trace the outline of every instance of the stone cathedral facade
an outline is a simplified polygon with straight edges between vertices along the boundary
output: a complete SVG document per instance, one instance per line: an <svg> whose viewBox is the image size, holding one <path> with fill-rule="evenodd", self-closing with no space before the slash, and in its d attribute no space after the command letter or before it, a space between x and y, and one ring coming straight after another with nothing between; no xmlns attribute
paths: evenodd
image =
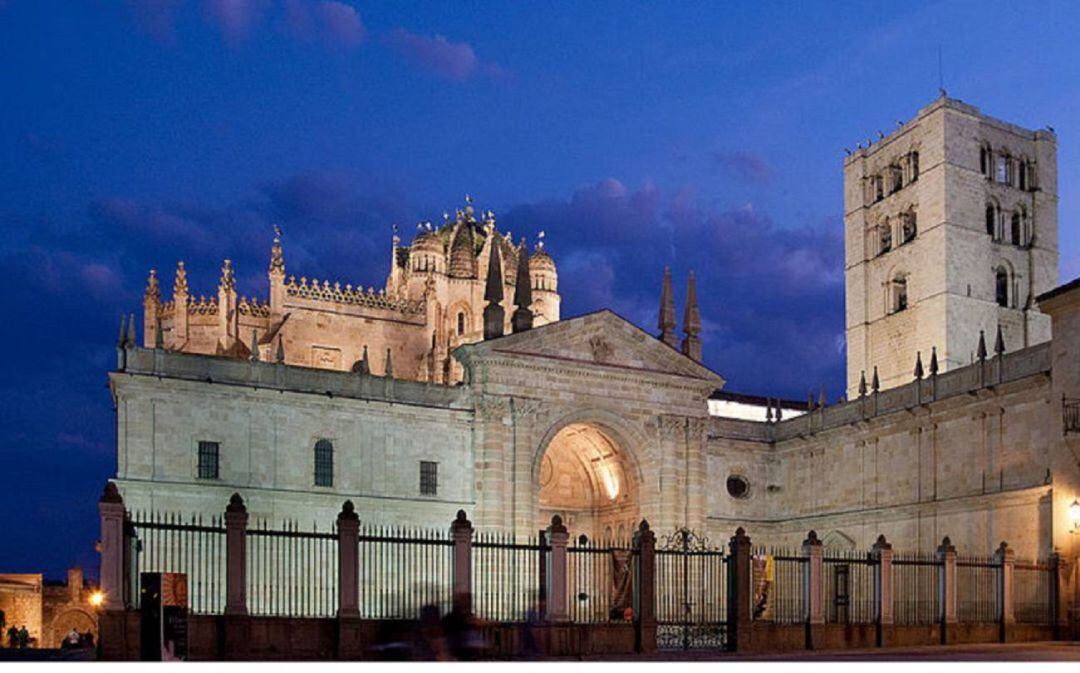
<svg viewBox="0 0 1080 673"><path fill-rule="evenodd" d="M365 523L444 526L462 508L477 527L530 536L560 513L574 535L625 537L643 517L659 532L686 525L720 541L741 525L758 543L798 544L812 528L831 546L866 548L883 532L898 549L934 549L947 534L963 553L989 553L1004 539L1023 556L1076 553L1072 504L1080 494L1080 285L1056 287L1056 145L1051 131L1030 131L986 117L970 106L942 96L888 137L852 153L845 162L849 400L835 405L813 404L792 415L790 404L769 402L759 418L710 415L709 398L724 388L724 378L701 363L700 322L691 275L680 331L668 276L664 275L658 334L649 333L607 310L561 320L555 263L539 243L532 251L498 231L490 212L477 219L471 204L436 228L424 224L409 247L394 237L386 285L378 291L286 276L283 242L275 238L269 261L269 300L236 298L231 266L225 263L216 299L193 299L180 266L171 300L163 300L155 273L148 284L141 345L131 323L123 334L110 384L118 416L117 484L131 510L218 514L233 492L241 493L255 519L331 520L349 498Z"/></svg>

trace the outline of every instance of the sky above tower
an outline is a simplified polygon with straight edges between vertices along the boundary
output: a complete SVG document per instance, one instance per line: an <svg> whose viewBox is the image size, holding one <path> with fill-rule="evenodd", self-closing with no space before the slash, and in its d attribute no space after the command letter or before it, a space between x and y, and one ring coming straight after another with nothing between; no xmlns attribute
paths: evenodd
<svg viewBox="0 0 1080 673"><path fill-rule="evenodd" d="M240 293L264 296L273 222L282 226L289 272L379 287L388 273L391 228L396 222L408 239L416 224L462 205L466 192L497 215L500 229L534 243L540 230L559 267L564 317L608 307L655 333L663 267L672 267L678 316L682 316L687 273L695 270L706 362L740 392L801 398L824 383L832 402L843 390L842 150L890 130L937 96L938 87L992 115L1033 129L1050 125L1058 132L1062 281L1080 276L1080 129L1076 3L917 2L741 3L388 3L323 0L161 0L157 2L0 0L0 297L10 325L1 335L7 359L0 385L0 484L8 510L0 547L0 571L43 570L57 576L72 562L96 568L96 496L116 465L113 413L106 383L121 313L138 312L147 271L158 268L167 297L177 259L185 260L193 294L213 294L222 258L232 258Z"/></svg>

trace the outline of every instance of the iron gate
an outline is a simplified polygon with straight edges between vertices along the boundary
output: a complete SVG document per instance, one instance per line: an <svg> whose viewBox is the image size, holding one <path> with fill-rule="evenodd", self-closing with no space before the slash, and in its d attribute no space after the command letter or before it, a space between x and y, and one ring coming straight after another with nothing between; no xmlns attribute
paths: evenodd
<svg viewBox="0 0 1080 673"><path fill-rule="evenodd" d="M724 649L727 645L728 560L723 549L711 546L707 539L686 528L679 528L663 539L656 549L656 588L657 646L662 649L696 649L701 648Z"/></svg>

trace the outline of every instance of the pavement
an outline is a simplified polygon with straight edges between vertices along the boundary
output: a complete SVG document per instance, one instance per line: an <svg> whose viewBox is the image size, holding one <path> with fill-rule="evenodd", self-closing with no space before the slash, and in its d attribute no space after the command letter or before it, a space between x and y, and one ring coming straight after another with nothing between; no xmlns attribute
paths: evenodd
<svg viewBox="0 0 1080 673"><path fill-rule="evenodd" d="M620 660L633 661L721 661L744 662L767 661L863 661L868 660L891 661L1031 661L1040 662L1063 661L1080 661L1080 642L1037 642L1027 643L992 644L882 648L854 650L841 650L801 651L782 653L743 654L702 650L678 651L665 651L642 657L629 657ZM606 657L594 659L600 661L611 659Z"/></svg>

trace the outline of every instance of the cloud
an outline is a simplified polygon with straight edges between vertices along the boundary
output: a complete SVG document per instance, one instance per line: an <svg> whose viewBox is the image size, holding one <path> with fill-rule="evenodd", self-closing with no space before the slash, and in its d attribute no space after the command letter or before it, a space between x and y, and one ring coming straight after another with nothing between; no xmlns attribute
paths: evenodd
<svg viewBox="0 0 1080 673"><path fill-rule="evenodd" d="M469 79L476 71L480 62L471 46L464 42L453 43L441 35L429 37L413 33L399 27L392 33L389 39L391 45L416 66L452 80L461 81Z"/></svg>
<svg viewBox="0 0 1080 673"><path fill-rule="evenodd" d="M770 185L775 178L775 171L765 158L757 153L746 151L735 151L733 152L714 152L713 157L717 163L746 183L758 185Z"/></svg>
<svg viewBox="0 0 1080 673"><path fill-rule="evenodd" d="M284 0L282 20L287 34L295 38L306 41L317 39L327 45L349 49L357 47L363 43L367 36L367 30L360 16L353 6L334 0L320 0L316 3L309 0Z"/></svg>
<svg viewBox="0 0 1080 673"><path fill-rule="evenodd" d="M204 0L203 5L204 14L209 22L219 29L227 42L234 44L245 40L260 21L269 4L266 0Z"/></svg>

